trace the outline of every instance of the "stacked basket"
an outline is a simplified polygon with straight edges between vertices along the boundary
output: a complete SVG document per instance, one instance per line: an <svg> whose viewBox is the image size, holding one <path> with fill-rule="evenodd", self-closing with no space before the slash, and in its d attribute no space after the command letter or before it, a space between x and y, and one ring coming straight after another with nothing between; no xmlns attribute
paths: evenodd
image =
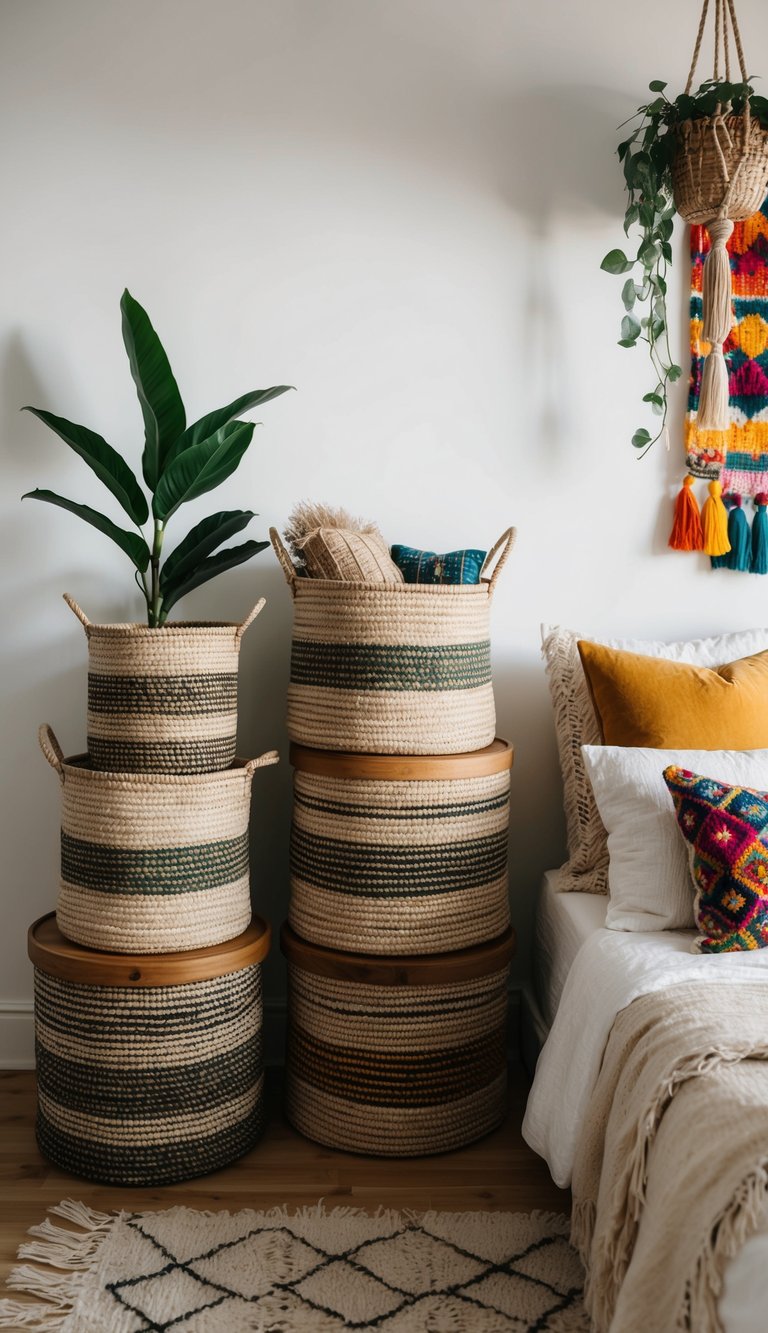
<svg viewBox="0 0 768 1333"><path fill-rule="evenodd" d="M507 981L514 936L508 919L507 848L511 746L495 737L495 712L490 670L490 607L496 582L515 539L511 528L490 552L484 568L496 567L476 585L366 584L299 577L276 531L270 533L295 601L288 720L294 777L290 908L281 943L289 965L287 1112L296 1127L317 1142L354 1151L401 1157L454 1149L498 1125L505 1106Z"/></svg>
<svg viewBox="0 0 768 1333"><path fill-rule="evenodd" d="M261 1131L263 1094L261 963L269 948L269 926L251 915L248 834L252 778L257 768L277 762L275 751L249 762L235 758L238 656L242 635L264 602L240 625L175 624L158 630L136 625L93 625L68 597L89 638L88 753L65 759L50 726L40 727L40 747L62 783L61 879L57 911L30 928L29 951L35 967L35 1012L39 1099L37 1131L41 1151L67 1171L112 1184L155 1185L182 1180L220 1168L251 1148Z"/></svg>

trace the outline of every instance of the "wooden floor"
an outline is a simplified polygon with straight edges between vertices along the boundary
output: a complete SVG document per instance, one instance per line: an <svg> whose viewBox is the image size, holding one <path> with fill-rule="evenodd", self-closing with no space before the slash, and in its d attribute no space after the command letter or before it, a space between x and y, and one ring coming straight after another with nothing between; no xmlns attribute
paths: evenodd
<svg viewBox="0 0 768 1333"><path fill-rule="evenodd" d="M407 1161L364 1157L325 1149L302 1138L288 1126L281 1112L279 1072L268 1072L268 1126L259 1147L227 1170L183 1185L145 1190L96 1186L60 1171L41 1158L34 1139L35 1091L33 1074L29 1072L0 1072L0 1282L4 1281L28 1226L43 1220L48 1206L71 1196L103 1211L159 1209L179 1204L206 1210L298 1206L324 1199L329 1207L346 1204L372 1210L382 1204L392 1208L529 1211L537 1208L568 1213L571 1194L554 1187L545 1164L522 1141L520 1128L528 1084L521 1069L512 1070L508 1118L502 1127L479 1143L459 1151L434 1157Z"/></svg>

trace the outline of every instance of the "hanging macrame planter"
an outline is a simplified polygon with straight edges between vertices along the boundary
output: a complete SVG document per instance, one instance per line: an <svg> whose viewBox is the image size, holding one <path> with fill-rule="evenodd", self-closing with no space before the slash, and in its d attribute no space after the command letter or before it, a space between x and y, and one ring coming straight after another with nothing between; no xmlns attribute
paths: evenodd
<svg viewBox="0 0 768 1333"><path fill-rule="evenodd" d="M712 116L682 121L677 128L672 173L674 204L679 215L690 224L705 224L710 238L710 250L703 269L703 337L711 346L705 361L698 410L698 427L703 430L726 431L729 425L728 402L728 374L722 349L733 324L730 262L726 247L736 221L743 221L759 209L768 188L768 134L751 114L749 98L745 96L742 109L735 114L729 103L718 103ZM749 83L735 8L735 0L715 0L715 28L713 81L719 81L722 59L726 84L730 82L730 56L731 38L735 44L743 84ZM697 38L685 93L690 94L702 43L710 0L704 0Z"/></svg>

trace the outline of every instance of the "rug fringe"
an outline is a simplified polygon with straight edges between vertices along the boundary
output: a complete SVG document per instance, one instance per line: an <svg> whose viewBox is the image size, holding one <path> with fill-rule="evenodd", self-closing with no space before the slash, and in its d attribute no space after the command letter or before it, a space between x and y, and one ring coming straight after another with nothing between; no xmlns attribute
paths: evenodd
<svg viewBox="0 0 768 1333"><path fill-rule="evenodd" d="M45 1304L26 1304L10 1299L0 1300L0 1329L16 1327L49 1330L62 1327L73 1309L80 1293L85 1274L93 1265L101 1247L110 1233L119 1214L107 1214L89 1208L78 1200L66 1199L47 1211L74 1223L82 1230L74 1231L54 1225L48 1219L30 1228L28 1234L37 1239L21 1243L17 1258L32 1260L47 1267L39 1268L26 1264L15 1267L8 1277L7 1288L43 1299Z"/></svg>

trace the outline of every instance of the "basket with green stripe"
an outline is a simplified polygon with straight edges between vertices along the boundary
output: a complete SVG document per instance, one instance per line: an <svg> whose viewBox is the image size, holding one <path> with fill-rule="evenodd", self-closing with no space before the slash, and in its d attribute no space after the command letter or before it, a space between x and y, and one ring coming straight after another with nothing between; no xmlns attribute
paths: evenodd
<svg viewBox="0 0 768 1333"><path fill-rule="evenodd" d="M250 761L240 760L223 772L190 775L110 773L91 769L86 754L65 759L51 728L43 724L38 735L44 755L60 777L62 792L61 825L61 878L57 909L58 926L67 938L90 948L126 953L169 953L215 945L241 934L251 916L248 832L252 778L256 769L279 761L274 750Z"/></svg>
<svg viewBox="0 0 768 1333"><path fill-rule="evenodd" d="M160 958L133 954L116 956L81 948L64 940L51 913L29 928L28 950L35 969L35 1023L38 1097L37 1138L42 1153L64 1171L95 1181L120 1186L157 1186L190 1179L224 1167L254 1147L263 1127L263 1081L261 963L268 953L270 928L258 918L228 945Z"/></svg>
<svg viewBox="0 0 768 1333"><path fill-rule="evenodd" d="M269 533L294 599L294 624L288 704L288 732L293 741L313 748L381 754L438 754L470 751L490 745L495 736L495 713L490 662L490 606L498 578L515 541L515 529L508 529L487 555L482 581L475 585L384 583L369 584L300 577L274 527Z"/></svg>
<svg viewBox="0 0 768 1333"><path fill-rule="evenodd" d="M281 935L281 947L288 960L289 986L288 1038L286 1066L286 1111L294 1127L311 1139L331 1147L381 1156L415 1156L453 1149L477 1139L498 1125L504 1116L506 1096L506 1033L509 961L515 947L511 929L491 943L455 953L396 959L344 954L305 942L287 925Z"/></svg>
<svg viewBox="0 0 768 1333"><path fill-rule="evenodd" d="M507 858L511 745L496 739L492 745L468 755L418 757L368 756L318 751L292 745L290 758L295 768L290 860L291 886L289 921L296 933L309 942L346 951L388 955L448 952L484 942L500 935L509 925Z"/></svg>
<svg viewBox="0 0 768 1333"><path fill-rule="evenodd" d="M94 625L70 595L64 598L85 629L89 653L87 738L89 758L93 769L116 772L201 773L227 769L235 760L239 650L243 634L266 603L262 598L241 624L178 622L156 628L136 623Z"/></svg>

